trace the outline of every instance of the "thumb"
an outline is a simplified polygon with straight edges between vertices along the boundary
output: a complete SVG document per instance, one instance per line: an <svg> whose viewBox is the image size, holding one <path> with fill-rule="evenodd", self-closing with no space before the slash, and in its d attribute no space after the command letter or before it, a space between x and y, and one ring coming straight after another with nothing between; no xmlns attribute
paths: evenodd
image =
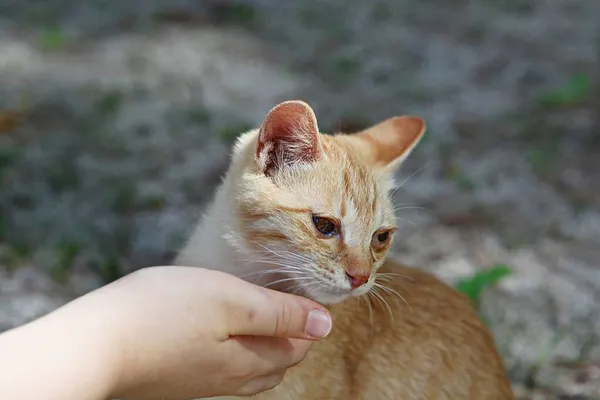
<svg viewBox="0 0 600 400"><path fill-rule="evenodd" d="M230 320L230 336L243 335L280 337L315 340L320 339L328 335L332 327L332 319L326 308L319 304L303 297L276 291L257 286L255 290L245 292L253 295L246 298L239 298L239 312L233 312L229 314L233 320Z"/></svg>

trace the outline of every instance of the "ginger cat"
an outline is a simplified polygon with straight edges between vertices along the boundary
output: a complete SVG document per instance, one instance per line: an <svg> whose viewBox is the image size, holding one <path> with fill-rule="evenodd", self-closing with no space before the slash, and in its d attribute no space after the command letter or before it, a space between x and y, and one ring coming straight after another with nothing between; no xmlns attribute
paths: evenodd
<svg viewBox="0 0 600 400"><path fill-rule="evenodd" d="M462 400L513 399L513 395L493 339L466 298L430 274L385 260L396 230L394 210L389 194L393 186L393 173L421 139L426 127L422 119L409 116L391 118L355 135L326 135L320 133L314 111L303 101L289 101L278 105L269 112L260 128L243 134L236 144L230 168L201 222L176 260L176 264L218 269L267 287L299 294L329 306L334 320L333 329L328 338L316 343L303 362L288 371L282 385L254 397L261 400L358 400L397 399L401 400L448 399Z"/></svg>

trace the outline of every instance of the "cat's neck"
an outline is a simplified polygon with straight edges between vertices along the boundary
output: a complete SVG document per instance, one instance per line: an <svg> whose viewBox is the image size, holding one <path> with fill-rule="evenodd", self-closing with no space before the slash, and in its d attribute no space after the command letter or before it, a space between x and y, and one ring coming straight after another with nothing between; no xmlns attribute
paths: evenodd
<svg viewBox="0 0 600 400"><path fill-rule="evenodd" d="M228 170L212 201L205 211L203 216L195 228L189 239L175 260L175 264L185 266L192 266L218 270L241 277L245 277L258 267L248 259L248 253L238 235L240 231L239 220L235 212L236 208L235 202L237 186L236 181L243 172L251 156L250 152L258 134L256 130L242 135L237 144Z"/></svg>

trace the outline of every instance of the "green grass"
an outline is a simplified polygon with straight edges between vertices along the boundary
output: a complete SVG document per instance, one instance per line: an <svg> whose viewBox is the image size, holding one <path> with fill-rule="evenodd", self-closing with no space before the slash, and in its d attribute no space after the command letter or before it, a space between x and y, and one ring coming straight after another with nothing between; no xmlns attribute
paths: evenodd
<svg viewBox="0 0 600 400"><path fill-rule="evenodd" d="M31 250L27 243L20 241L10 241L10 237L7 237L8 245L1 254L0 259L0 263L9 271L13 271L17 268L29 257Z"/></svg>
<svg viewBox="0 0 600 400"><path fill-rule="evenodd" d="M4 148L0 148L0 189L5 181L6 173L5 175L4 170L10 167L14 164L18 162L20 158L22 158L25 152L24 152L23 148L15 146L12 146Z"/></svg>
<svg viewBox="0 0 600 400"><path fill-rule="evenodd" d="M11 244L12 253L20 260L22 260L29 256L31 252L31 250L28 244L24 242L15 242Z"/></svg>
<svg viewBox="0 0 600 400"><path fill-rule="evenodd" d="M194 124L201 125L205 125L209 123L211 119L211 116L209 111L205 109L201 108L195 108L190 110L187 114L187 119L189 123Z"/></svg>
<svg viewBox="0 0 600 400"><path fill-rule="evenodd" d="M24 154L24 149L20 147L14 146L9 147L0 149L0 170L10 166L17 162Z"/></svg>
<svg viewBox="0 0 600 400"><path fill-rule="evenodd" d="M214 15L215 22L223 24L242 26L248 28L255 26L258 19L258 14L256 9L249 4L239 1L228 1L218 5L218 10Z"/></svg>
<svg viewBox="0 0 600 400"><path fill-rule="evenodd" d="M124 101L125 97L123 92L114 90L115 91L109 91L103 94L99 98L96 103L96 108L103 114L109 116L114 115L121 107Z"/></svg>
<svg viewBox="0 0 600 400"><path fill-rule="evenodd" d="M67 41L67 39L63 31L60 28L56 27L54 28L47 29L39 34L37 38L38 45L44 50L51 51L58 50L64 47Z"/></svg>
<svg viewBox="0 0 600 400"><path fill-rule="evenodd" d="M336 72L344 76L349 77L355 76L361 69L361 65L360 60L356 57L348 55L338 55L334 60L334 67Z"/></svg>
<svg viewBox="0 0 600 400"><path fill-rule="evenodd" d="M75 163L72 158L65 156L63 159L59 160L59 165L52 169L47 177L47 182L50 188L54 193L58 193L78 188L80 181L79 172Z"/></svg>
<svg viewBox="0 0 600 400"><path fill-rule="evenodd" d="M582 73L578 73L572 75L568 81L562 86L546 92L541 95L539 99L539 104L543 109L552 110L570 107L578 104L587 99L590 95L592 87L592 83L590 77Z"/></svg>
<svg viewBox="0 0 600 400"><path fill-rule="evenodd" d="M109 257L94 266L96 272L104 284L108 284L117 280L124 276L125 272L123 267L117 257Z"/></svg>
<svg viewBox="0 0 600 400"><path fill-rule="evenodd" d="M455 286L458 291L462 293L470 299L476 307L479 307L482 294L488 288L493 286L512 273L512 270L506 265L499 264L485 270L477 272L470 277L458 281Z"/></svg>
<svg viewBox="0 0 600 400"><path fill-rule="evenodd" d="M82 248L81 244L75 241L64 241L59 243L57 247L58 259L52 266L50 270L50 274L55 281L64 285L68 281L74 268L76 259Z"/></svg>
<svg viewBox="0 0 600 400"><path fill-rule="evenodd" d="M472 180L468 178L464 171L461 167L454 163L450 163L444 170L446 177L451 180L455 182L457 186L461 189L471 191L476 187Z"/></svg>
<svg viewBox="0 0 600 400"><path fill-rule="evenodd" d="M556 156L554 151L551 149L546 149L537 147L526 150L525 157L528 162L531 166L534 172L538 174L543 174L547 173L551 170Z"/></svg>
<svg viewBox="0 0 600 400"><path fill-rule="evenodd" d="M122 184L116 191L112 200L112 208L114 212L121 213L125 213L131 211L136 207L138 200L138 195L137 188L132 184Z"/></svg>

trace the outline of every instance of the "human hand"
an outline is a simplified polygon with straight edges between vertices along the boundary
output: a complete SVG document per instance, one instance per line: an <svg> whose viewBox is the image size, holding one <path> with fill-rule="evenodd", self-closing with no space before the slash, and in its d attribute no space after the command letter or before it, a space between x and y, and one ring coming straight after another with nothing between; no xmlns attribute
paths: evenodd
<svg viewBox="0 0 600 400"><path fill-rule="evenodd" d="M67 398L94 400L110 398L143 399L186 399L228 395L241 396L254 394L269 389L280 383L287 369L301 361L317 338L327 335L331 327L331 320L325 308L307 299L262 288L221 272L189 267L153 267L138 271L86 295L31 323L0 334L0 398L61 400Z"/></svg>
<svg viewBox="0 0 600 400"><path fill-rule="evenodd" d="M87 299L100 314L111 312L109 328L116 353L117 377L112 395L119 398L152 399L160 398L181 399L227 395L251 395L271 388L280 383L287 369L302 360L315 340L328 334L331 327L330 317L325 308L307 299L262 288L221 272L187 267L154 267L141 270L99 290Z"/></svg>

